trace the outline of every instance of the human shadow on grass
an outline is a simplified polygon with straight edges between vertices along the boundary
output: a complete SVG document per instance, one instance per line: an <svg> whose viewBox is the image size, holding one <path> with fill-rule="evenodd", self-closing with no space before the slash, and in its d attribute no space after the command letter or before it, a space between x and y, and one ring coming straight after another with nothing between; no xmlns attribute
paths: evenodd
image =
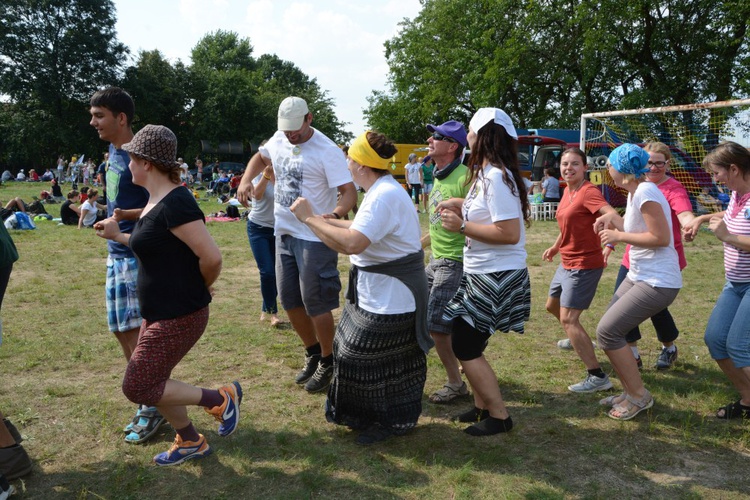
<svg viewBox="0 0 750 500"><path fill-rule="evenodd" d="M688 394L696 391L707 394L728 389L728 382L720 373L691 365L672 373L644 373L644 380L656 398L656 406L628 422L615 422L606 416L606 408L597 403L606 394L616 394L621 385L615 381L615 390L596 394L562 394L532 389L521 384L503 383L500 387L516 426L511 433L484 438L472 438L461 431L468 425L451 423L447 417L473 407L473 399L454 405L427 405L423 415L428 423L419 428L417 434L433 443L429 453L417 459L434 457L455 468L463 468L470 460L473 469L526 475L536 480L558 484L568 493L585 496L623 495L623 488L627 497L652 496L663 497L696 495L696 487L743 494L750 493L744 477L750 462L747 456L722 443L722 439L734 433L737 438L750 434L750 423L722 421L689 408L672 407L658 402L671 392Z"/></svg>
<svg viewBox="0 0 750 500"><path fill-rule="evenodd" d="M337 473L340 457L328 447L318 445L316 434L307 436L286 432L253 431L249 421L247 427L228 438L222 438L212 431L204 432L212 450L211 455L170 467L159 467L152 463L150 457L168 449L175 437L171 429L159 433L145 445L122 445L123 461L104 460L97 462L71 461L58 472L44 472L44 466L35 465L33 472L22 481L14 481L23 498L35 499L102 498L130 499L179 497L184 498L303 498L323 492L334 493L338 496L363 497L381 497L388 494L383 487L363 482L354 477L344 477ZM279 443L297 443L288 450ZM421 481L417 476L410 474L407 481ZM388 464L380 464L378 468L387 469Z"/></svg>

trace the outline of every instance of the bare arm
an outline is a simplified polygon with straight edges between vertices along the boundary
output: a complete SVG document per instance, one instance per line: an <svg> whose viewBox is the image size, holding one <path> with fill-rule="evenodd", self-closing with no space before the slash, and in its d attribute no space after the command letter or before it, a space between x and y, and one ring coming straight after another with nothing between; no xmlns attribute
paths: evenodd
<svg viewBox="0 0 750 500"><path fill-rule="evenodd" d="M544 251L542 257L544 261L552 262L554 256L558 254L560 247L562 239L562 233L559 233L553 245L549 248Z"/></svg>
<svg viewBox="0 0 750 500"><path fill-rule="evenodd" d="M645 223L647 227L647 231L642 233L637 233L625 232L618 229L606 229L599 232L602 243L606 244L620 242L625 243L644 248L655 248L668 246L670 242L670 237L669 224L658 202L648 201L641 205L641 211Z"/></svg>
<svg viewBox="0 0 750 500"><path fill-rule="evenodd" d="M219 276L222 266L222 258L220 250L211 236L202 220L197 220L169 229L173 234L187 245L199 259L199 268L205 284L209 289Z"/></svg>
<svg viewBox="0 0 750 500"><path fill-rule="evenodd" d="M266 166L263 170L260 178L258 182L253 189L253 194L252 198L258 201L262 200L265 195L265 191L268 183L274 183L275 181L273 168L270 166ZM239 187L238 190L239 193Z"/></svg>
<svg viewBox="0 0 750 500"><path fill-rule="evenodd" d="M96 232L97 236L117 242L126 246L129 246L129 240L131 235L128 233L122 233L120 230L118 221L113 217L111 217L93 224Z"/></svg>
<svg viewBox="0 0 750 500"><path fill-rule="evenodd" d="M113 216L118 222L123 220L134 221L139 219L143 210L142 208L132 209L124 209L116 208L113 213Z"/></svg>
<svg viewBox="0 0 750 500"><path fill-rule="evenodd" d="M691 211L684 211L677 214L677 217L680 223L681 228L685 228L687 226L696 218Z"/></svg>
<svg viewBox="0 0 750 500"><path fill-rule="evenodd" d="M702 224L710 221L714 217L724 218L725 211L712 214L706 214L696 217L694 216L692 220L685 225L683 225L683 238L689 242L694 240Z"/></svg>
<svg viewBox="0 0 750 500"><path fill-rule="evenodd" d="M347 215L354 206L357 200L357 193L353 183L350 182L337 187L340 196L332 214L323 214L323 218L333 218L337 215L339 219Z"/></svg>
<svg viewBox="0 0 750 500"><path fill-rule="evenodd" d="M463 234L477 241L490 244L515 244L519 242L521 231L521 222L519 218L515 218L496 222L491 224L482 224L475 222L465 222ZM442 227L451 232L459 232L461 227L464 223L463 219L452 210L443 210L441 213L441 219Z"/></svg>
<svg viewBox="0 0 750 500"><path fill-rule="evenodd" d="M264 157L258 152L250 159L237 191L237 199L243 206L248 207L254 192L252 181L266 167L273 167L270 159Z"/></svg>
<svg viewBox="0 0 750 500"><path fill-rule="evenodd" d="M733 234L728 231L722 217L715 217L710 218L709 224L709 228L719 240L723 242L745 251L750 251L750 236L738 235Z"/></svg>
<svg viewBox="0 0 750 500"><path fill-rule="evenodd" d="M326 219L321 216L313 214L309 202L304 198L299 198L291 205L290 209L299 220L308 226L325 245L339 253L349 255L361 253L371 244L370 240L360 232L347 227L339 226L338 223L345 222L333 219Z"/></svg>

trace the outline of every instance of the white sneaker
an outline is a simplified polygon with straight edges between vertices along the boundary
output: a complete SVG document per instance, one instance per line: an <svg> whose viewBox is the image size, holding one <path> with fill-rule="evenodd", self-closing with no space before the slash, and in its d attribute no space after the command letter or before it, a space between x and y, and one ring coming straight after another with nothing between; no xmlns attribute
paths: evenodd
<svg viewBox="0 0 750 500"><path fill-rule="evenodd" d="M571 392L582 393L591 393L593 392L611 389L613 386L609 378L605 373L605 378L600 378L590 374L589 373L584 380L576 384L568 386L568 388Z"/></svg>
<svg viewBox="0 0 750 500"><path fill-rule="evenodd" d="M566 338L566 339L559 340L557 343L557 347L564 350L573 350L573 347L571 342L570 339ZM592 344L595 349L596 347L596 342L592 341Z"/></svg>
<svg viewBox="0 0 750 500"><path fill-rule="evenodd" d="M566 339L559 340L557 343L557 347L564 350L573 350L573 347L571 342L569 338L564 338Z"/></svg>

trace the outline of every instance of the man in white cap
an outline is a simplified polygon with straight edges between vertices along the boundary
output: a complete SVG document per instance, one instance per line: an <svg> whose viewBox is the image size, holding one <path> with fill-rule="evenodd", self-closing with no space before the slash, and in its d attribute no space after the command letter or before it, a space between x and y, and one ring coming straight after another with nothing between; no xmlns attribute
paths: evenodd
<svg viewBox="0 0 750 500"><path fill-rule="evenodd" d="M338 254L320 241L308 227L299 221L289 208L298 197L305 197L311 204L314 212L328 218L342 219L354 205L357 197L345 157L338 146L322 133L311 126L313 118L305 101L298 97L288 97L282 101L278 111L278 130L250 160L237 192L237 199L247 207L253 195L253 180L268 166L272 166L276 180L274 199L276 250L276 275L280 301L306 350L305 364L294 380L309 392L318 392L328 388L333 372L332 344L335 330L332 310L339 307L339 294L341 286L337 266ZM337 201L337 191L341 195Z"/></svg>

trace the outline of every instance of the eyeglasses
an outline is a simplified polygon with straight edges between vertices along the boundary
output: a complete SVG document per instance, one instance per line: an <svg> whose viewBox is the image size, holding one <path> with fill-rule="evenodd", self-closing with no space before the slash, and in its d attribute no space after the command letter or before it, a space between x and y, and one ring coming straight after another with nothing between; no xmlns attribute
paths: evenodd
<svg viewBox="0 0 750 500"><path fill-rule="evenodd" d="M435 140L439 141L443 141L451 143L457 143L457 141L451 137L445 136L437 131L432 134L432 138Z"/></svg>
<svg viewBox="0 0 750 500"><path fill-rule="evenodd" d="M647 163L649 167L653 166L654 167L661 168L665 167L665 166L667 162L665 161L650 161L650 159Z"/></svg>

